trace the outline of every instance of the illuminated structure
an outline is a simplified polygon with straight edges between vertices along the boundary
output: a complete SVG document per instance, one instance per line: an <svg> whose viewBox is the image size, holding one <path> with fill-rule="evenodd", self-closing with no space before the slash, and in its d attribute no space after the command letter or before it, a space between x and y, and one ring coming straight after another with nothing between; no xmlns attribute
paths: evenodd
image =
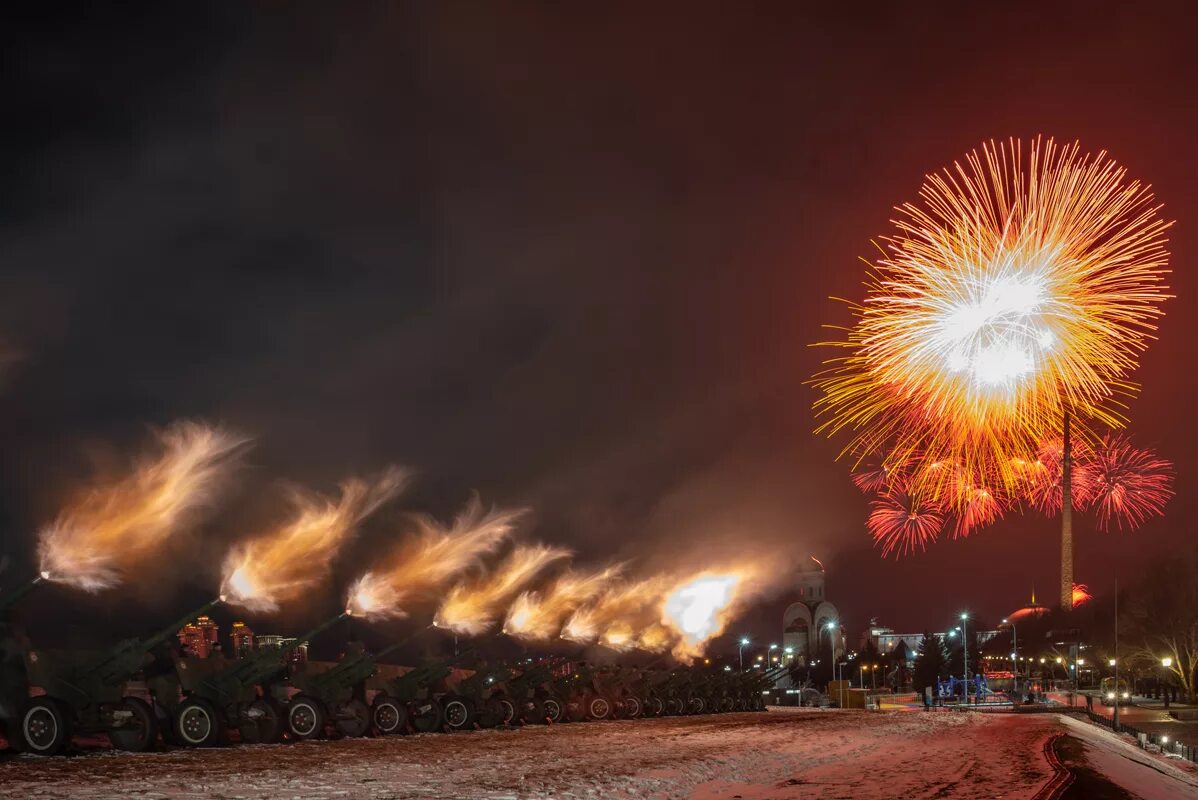
<svg viewBox="0 0 1198 800"><path fill-rule="evenodd" d="M257 649L282 649L296 643L295 637L289 637L268 634L257 637ZM288 663L300 665L305 664L308 659L308 642L302 642L292 649L287 658Z"/></svg>
<svg viewBox="0 0 1198 800"><path fill-rule="evenodd" d="M206 658L217 647L219 639L219 626L207 616L200 616L195 621L184 626L177 635L184 653L201 658Z"/></svg>
<svg viewBox="0 0 1198 800"><path fill-rule="evenodd" d="M235 621L230 632L230 637L232 649L232 655L235 657L240 657L253 651L255 643L253 631L242 621Z"/></svg>
<svg viewBox="0 0 1198 800"><path fill-rule="evenodd" d="M787 607L784 613L782 644L785 653L787 647L796 664L809 665L819 657L822 645L830 641L835 655L843 653L845 649L843 631L837 608L826 599L826 575L822 564L813 557L800 572L797 579L798 600Z"/></svg>

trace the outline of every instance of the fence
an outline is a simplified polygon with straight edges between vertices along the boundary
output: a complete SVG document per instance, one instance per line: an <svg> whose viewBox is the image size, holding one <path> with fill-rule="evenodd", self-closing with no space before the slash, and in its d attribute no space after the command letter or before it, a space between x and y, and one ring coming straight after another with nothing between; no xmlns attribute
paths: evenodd
<svg viewBox="0 0 1198 800"><path fill-rule="evenodd" d="M1184 758L1192 763L1198 763L1198 747L1189 746L1167 735L1150 733L1142 731L1133 726L1121 722L1117 731L1123 733L1131 735L1140 747L1146 749L1155 749L1161 752L1178 756ZM1114 719L1087 709L1086 713L1090 720L1115 731Z"/></svg>

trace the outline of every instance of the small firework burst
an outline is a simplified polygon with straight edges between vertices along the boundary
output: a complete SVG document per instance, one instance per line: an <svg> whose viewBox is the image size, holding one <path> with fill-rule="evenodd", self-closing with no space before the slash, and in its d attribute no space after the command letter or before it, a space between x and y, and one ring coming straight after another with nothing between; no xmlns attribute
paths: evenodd
<svg viewBox="0 0 1198 800"><path fill-rule="evenodd" d="M883 557L893 554L900 556L912 553L917 549L924 550L928 544L936 541L944 525L945 517L939 507L934 503L924 501L901 492L889 492L881 495L872 502L867 524L876 545L881 547Z"/></svg>
<svg viewBox="0 0 1198 800"><path fill-rule="evenodd" d="M1174 493L1172 464L1152 451L1132 446L1125 435L1106 436L1100 446L1094 450L1087 463L1089 479L1089 503L1095 511L1100 529L1109 530L1113 522L1120 531L1126 525L1129 530L1138 529L1149 517L1162 515L1165 506Z"/></svg>

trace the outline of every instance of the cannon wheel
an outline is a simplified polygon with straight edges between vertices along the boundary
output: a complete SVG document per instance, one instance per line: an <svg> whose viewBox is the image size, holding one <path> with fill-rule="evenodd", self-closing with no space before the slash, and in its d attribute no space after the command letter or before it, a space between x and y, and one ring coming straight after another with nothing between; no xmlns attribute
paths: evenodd
<svg viewBox="0 0 1198 800"><path fill-rule="evenodd" d="M282 721L278 706L274 702L262 699L257 699L250 704L247 717L242 719L239 726L242 742L249 744L265 744L278 742L282 732Z"/></svg>
<svg viewBox="0 0 1198 800"><path fill-rule="evenodd" d="M611 699L605 695L601 694L596 694L589 697L586 704L586 714L588 719L600 721L610 719L613 717L615 706Z"/></svg>
<svg viewBox="0 0 1198 800"><path fill-rule="evenodd" d="M686 704L681 698L675 697L670 697L666 702L665 706L667 715L680 715L684 713L686 709Z"/></svg>
<svg viewBox="0 0 1198 800"><path fill-rule="evenodd" d="M404 733L408 720L408 711L406 706L388 695L379 693L374 700L371 711L371 718L375 728L379 734L386 735Z"/></svg>
<svg viewBox="0 0 1198 800"><path fill-rule="evenodd" d="M344 736L354 738L364 736L370 729L372 718L371 711L362 700L353 697L341 710L334 724L337 730Z"/></svg>
<svg viewBox="0 0 1198 800"><path fill-rule="evenodd" d="M480 716L473 702L468 698L456 695L450 695L442 699L442 707L445 725L452 731L469 730Z"/></svg>
<svg viewBox="0 0 1198 800"><path fill-rule="evenodd" d="M322 704L313 697L303 694L298 694L292 699L287 708L287 717L288 729L297 739L306 740L321 738L324 733L326 714Z"/></svg>
<svg viewBox="0 0 1198 800"><path fill-rule="evenodd" d="M692 695L689 699L687 706L687 713L695 715L702 714L707 710L707 704L704 698L700 695Z"/></svg>
<svg viewBox="0 0 1198 800"><path fill-rule="evenodd" d="M565 714L565 708L561 699L554 695L535 699L538 711L538 718L532 721L541 724L556 724L562 721Z"/></svg>
<svg viewBox="0 0 1198 800"><path fill-rule="evenodd" d="M643 706L640 699L634 695L629 694L622 699L623 709L623 718L632 719L642 716Z"/></svg>
<svg viewBox="0 0 1198 800"><path fill-rule="evenodd" d="M430 698L426 700L413 702L409 710L409 716L416 731L426 733L440 731L445 721L443 709L439 701Z"/></svg>
<svg viewBox="0 0 1198 800"><path fill-rule="evenodd" d="M665 702L658 696L654 695L646 699L645 706L646 716L659 717L665 714Z"/></svg>
<svg viewBox="0 0 1198 800"><path fill-rule="evenodd" d="M187 698L178 708L174 717L172 729L177 742L189 747L207 747L214 746L219 742L222 732L220 719L214 706L204 698Z"/></svg>
<svg viewBox="0 0 1198 800"><path fill-rule="evenodd" d="M735 702L733 698L729 696L724 696L720 702L720 711L725 713L733 711L735 706Z"/></svg>
<svg viewBox="0 0 1198 800"><path fill-rule="evenodd" d="M157 722L154 711L149 704L137 697L124 697L120 708L131 713L131 718L123 725L109 729L108 733L110 741L115 748L131 752L144 752L152 747L157 737Z"/></svg>
<svg viewBox="0 0 1198 800"><path fill-rule="evenodd" d="M45 756L57 755L66 748L70 740L70 719L65 705L51 697L45 696L32 699L26 706L21 718L21 735L26 751Z"/></svg>

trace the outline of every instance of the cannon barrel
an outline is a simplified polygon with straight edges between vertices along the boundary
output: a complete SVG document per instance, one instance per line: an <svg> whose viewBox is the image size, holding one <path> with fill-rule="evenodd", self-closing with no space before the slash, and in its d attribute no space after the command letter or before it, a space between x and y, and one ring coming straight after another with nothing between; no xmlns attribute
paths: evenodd
<svg viewBox="0 0 1198 800"><path fill-rule="evenodd" d="M10 593L0 599L0 614L8 610L46 578L46 574L39 574Z"/></svg>
<svg viewBox="0 0 1198 800"><path fill-rule="evenodd" d="M284 654L289 653L303 644L315 638L328 629L350 616L347 611L341 613L329 619L300 636L295 638L292 643L282 648L280 652Z"/></svg>
<svg viewBox="0 0 1198 800"><path fill-rule="evenodd" d="M143 639L130 639L123 641L104 653L101 658L88 667L87 672L97 673L103 682L110 685L126 681L144 665L146 653L175 636L178 631L192 620L210 610L221 602L219 597L192 611L151 636Z"/></svg>
<svg viewBox="0 0 1198 800"><path fill-rule="evenodd" d="M345 611L300 636L295 638L288 644L276 650L259 650L248 657L239 659L224 669L204 679L204 683L214 687L219 687L222 681L231 680L243 686L248 686L266 681L283 669L283 659L302 644L314 638L348 616Z"/></svg>

